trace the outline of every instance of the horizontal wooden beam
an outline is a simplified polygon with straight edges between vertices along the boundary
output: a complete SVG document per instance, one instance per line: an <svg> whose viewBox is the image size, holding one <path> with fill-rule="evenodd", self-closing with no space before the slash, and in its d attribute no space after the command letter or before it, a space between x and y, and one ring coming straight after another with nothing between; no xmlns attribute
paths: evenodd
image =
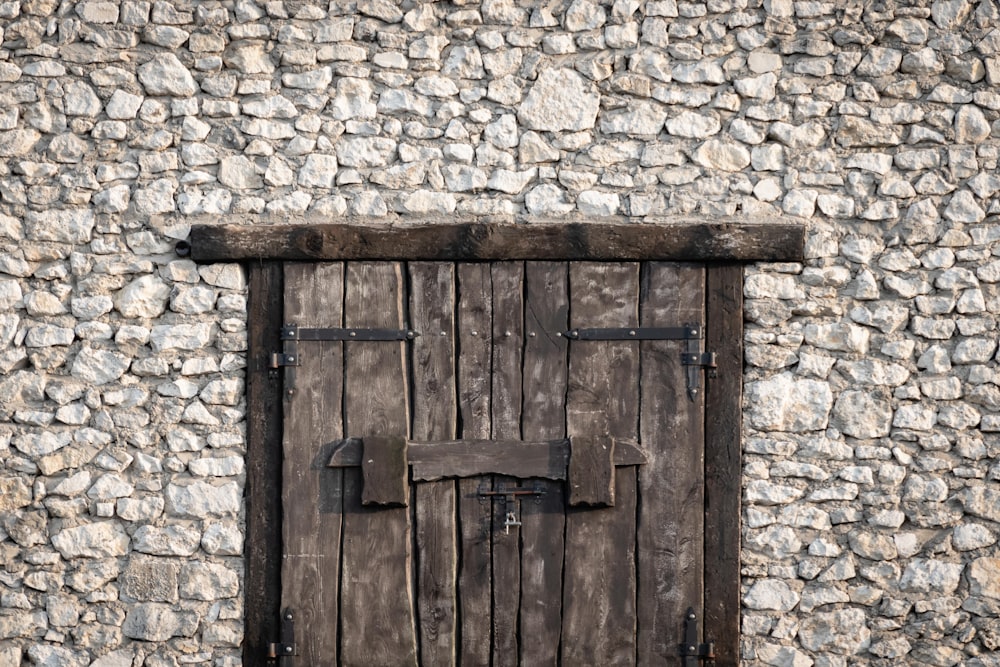
<svg viewBox="0 0 1000 667"><path fill-rule="evenodd" d="M488 474L502 474L516 477L565 480L571 455L571 443L569 439L528 441L514 440L475 440L471 439L429 442L408 442L407 456L414 481L433 481L449 478L472 477ZM333 453L327 463L328 467L352 467L362 465L364 449L363 438L350 438L333 443ZM646 462L646 457L637 443L615 439L613 445L613 461L615 465L639 465Z"/></svg>
<svg viewBox="0 0 1000 667"><path fill-rule="evenodd" d="M445 224L386 224L356 223L220 225L193 224L188 245L183 247L195 261L238 261L256 259L307 261L411 259L449 261L506 260L583 260L602 261L635 260L691 261L799 261L803 260L805 231L802 225L770 222L753 223L716 221L655 224L623 222L546 222L510 223L460 222Z"/></svg>

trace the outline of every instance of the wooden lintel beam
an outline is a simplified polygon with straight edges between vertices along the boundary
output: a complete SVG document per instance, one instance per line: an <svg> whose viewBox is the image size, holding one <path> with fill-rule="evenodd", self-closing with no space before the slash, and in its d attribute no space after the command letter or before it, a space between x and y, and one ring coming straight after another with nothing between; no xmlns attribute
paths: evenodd
<svg viewBox="0 0 1000 667"><path fill-rule="evenodd" d="M193 224L189 244L190 257L197 261L238 261L256 259L309 261L409 259L443 261L512 260L570 260L605 261L632 260L691 261L799 261L803 260L805 231L803 225L769 222L752 223L720 221L653 224L646 222L543 222L509 223L463 222L444 224L386 224L356 223L221 225Z"/></svg>

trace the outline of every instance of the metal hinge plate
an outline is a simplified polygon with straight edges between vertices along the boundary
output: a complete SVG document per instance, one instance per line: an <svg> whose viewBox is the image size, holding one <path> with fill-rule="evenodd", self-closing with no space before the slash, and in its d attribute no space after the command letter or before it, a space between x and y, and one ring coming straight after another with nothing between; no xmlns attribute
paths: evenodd
<svg viewBox="0 0 1000 667"><path fill-rule="evenodd" d="M281 614L279 637L280 641L267 644L267 652L265 658L278 660L279 665L283 667L291 667L293 663L293 659L298 653L295 642L294 623L294 614L291 609L285 609Z"/></svg>
<svg viewBox="0 0 1000 667"><path fill-rule="evenodd" d="M699 643L697 617L693 608L689 607L685 614L684 627L684 642L679 645L679 653L681 657L682 667L699 667L701 661L711 661L715 659L713 642Z"/></svg>

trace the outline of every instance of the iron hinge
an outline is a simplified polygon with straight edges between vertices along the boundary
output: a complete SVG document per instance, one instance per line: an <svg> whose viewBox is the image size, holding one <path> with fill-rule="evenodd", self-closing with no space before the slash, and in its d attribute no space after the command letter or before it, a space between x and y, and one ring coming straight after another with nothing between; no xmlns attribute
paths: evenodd
<svg viewBox="0 0 1000 667"><path fill-rule="evenodd" d="M410 329L366 328L303 328L293 324L286 324L280 331L282 341L399 341L412 340L420 334Z"/></svg>
<svg viewBox="0 0 1000 667"><path fill-rule="evenodd" d="M294 656L298 655L294 637L294 615L291 609L286 609L281 614L279 637L280 641L267 644L267 658L277 660L282 667L292 667Z"/></svg>
<svg viewBox="0 0 1000 667"><path fill-rule="evenodd" d="M299 358L297 354L292 354L285 352L273 352L271 355L270 364L270 368L274 369L283 367L300 366Z"/></svg>
<svg viewBox="0 0 1000 667"><path fill-rule="evenodd" d="M682 662L682 667L698 667L701 661L714 661L714 642L699 643L697 617L693 608L689 608L685 614L684 627L684 642L679 645L679 652Z"/></svg>
<svg viewBox="0 0 1000 667"><path fill-rule="evenodd" d="M605 328L578 328L563 332L563 336L571 340L588 341L649 340L689 340L702 338L701 326L695 325L686 325L681 327L627 327Z"/></svg>

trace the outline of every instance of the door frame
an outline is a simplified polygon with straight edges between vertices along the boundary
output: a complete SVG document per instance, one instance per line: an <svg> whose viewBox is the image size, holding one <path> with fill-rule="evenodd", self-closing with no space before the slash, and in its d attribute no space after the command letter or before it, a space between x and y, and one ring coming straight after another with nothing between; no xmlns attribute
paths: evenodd
<svg viewBox="0 0 1000 667"><path fill-rule="evenodd" d="M351 223L249 225L193 224L189 240L177 243L177 252L199 262L230 261L244 262L248 272L247 433L246 524L244 602L244 666L265 665L267 644L278 641L281 558L282 387L280 374L269 368L271 352L281 349L279 330L282 325L284 261L419 260L462 261L514 260L699 262L706 264L705 349L717 353L718 377L707 380L705 397L704 636L715 643L716 663L723 667L739 665L743 326L743 264L750 262L801 262L804 257L804 227L778 222L653 223L603 222L494 223L450 221L436 224L388 224L361 220Z"/></svg>

